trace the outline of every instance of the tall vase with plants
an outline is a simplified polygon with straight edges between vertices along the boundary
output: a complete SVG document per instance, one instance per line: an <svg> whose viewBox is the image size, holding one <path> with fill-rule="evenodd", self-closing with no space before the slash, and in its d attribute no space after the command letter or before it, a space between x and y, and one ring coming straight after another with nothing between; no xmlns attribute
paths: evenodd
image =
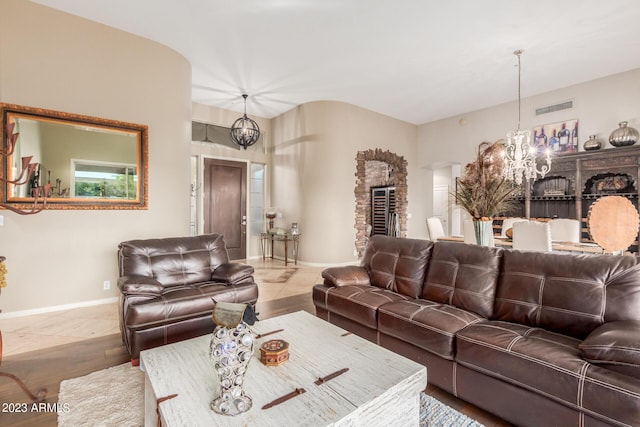
<svg viewBox="0 0 640 427"><path fill-rule="evenodd" d="M476 241L479 245L490 246L493 241L493 232L492 227L493 217L510 210L514 205L513 198L518 188L514 183L503 175L504 163L503 146L500 140L494 143L484 142L479 144L475 160L465 166L463 176L458 179L454 196L455 203L468 212L474 223L474 229L476 237Z"/></svg>

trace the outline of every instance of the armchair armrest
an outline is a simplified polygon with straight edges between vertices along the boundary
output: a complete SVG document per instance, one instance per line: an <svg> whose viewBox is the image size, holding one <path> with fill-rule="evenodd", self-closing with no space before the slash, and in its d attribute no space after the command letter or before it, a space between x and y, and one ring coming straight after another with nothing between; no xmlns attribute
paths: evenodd
<svg viewBox="0 0 640 427"><path fill-rule="evenodd" d="M349 285L371 285L370 281L370 277L367 270L363 267L355 266L342 266L340 267L333 267L325 269L322 273L325 285L335 287Z"/></svg>
<svg viewBox="0 0 640 427"><path fill-rule="evenodd" d="M640 369L640 321L627 320L625 321L616 321L606 323L594 330L579 346L584 358L593 363L614 364L638 367L636 368Z"/></svg>
<svg viewBox="0 0 640 427"><path fill-rule="evenodd" d="M249 265L238 263L225 263L218 266L212 273L212 280L228 284L235 284L247 281L247 278L251 280L254 272L254 267Z"/></svg>
<svg viewBox="0 0 640 427"><path fill-rule="evenodd" d="M127 276L123 276L118 279L118 286L122 293L126 295L162 295L165 288L161 283L152 277L137 275L129 275Z"/></svg>

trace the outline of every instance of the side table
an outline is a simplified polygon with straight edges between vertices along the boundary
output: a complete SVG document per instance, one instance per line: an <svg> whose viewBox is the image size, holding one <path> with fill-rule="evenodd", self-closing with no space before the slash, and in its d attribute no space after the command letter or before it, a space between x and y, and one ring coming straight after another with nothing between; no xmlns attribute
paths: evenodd
<svg viewBox="0 0 640 427"><path fill-rule="evenodd" d="M270 256L272 260L274 257L274 241L283 242L284 246L284 256L285 266L288 265L288 252L289 242L292 242L292 251L295 265L297 265L298 249L301 235L288 233L280 234L265 232L260 234L260 238L263 260L266 258L268 247L270 250Z"/></svg>

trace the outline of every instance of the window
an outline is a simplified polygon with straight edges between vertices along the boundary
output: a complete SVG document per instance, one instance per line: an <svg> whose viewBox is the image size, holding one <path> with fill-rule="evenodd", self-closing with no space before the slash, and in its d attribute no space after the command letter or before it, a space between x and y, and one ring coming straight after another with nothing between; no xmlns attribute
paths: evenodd
<svg viewBox="0 0 640 427"><path fill-rule="evenodd" d="M250 234L256 236L257 236L264 231L264 220L265 198L265 164L252 163L250 173Z"/></svg>
<svg viewBox="0 0 640 427"><path fill-rule="evenodd" d="M131 200L137 198L137 176L135 164L123 164L73 159L71 161L72 175L71 196L79 198L105 198Z"/></svg>

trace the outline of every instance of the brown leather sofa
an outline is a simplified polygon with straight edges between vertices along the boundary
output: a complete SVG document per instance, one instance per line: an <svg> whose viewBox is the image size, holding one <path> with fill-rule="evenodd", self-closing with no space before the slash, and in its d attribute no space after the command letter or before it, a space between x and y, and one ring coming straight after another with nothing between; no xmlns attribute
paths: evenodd
<svg viewBox="0 0 640 427"><path fill-rule="evenodd" d="M133 361L138 360L140 351L206 334L212 332L215 326L212 319L213 300L227 302L256 304L259 290L253 278L254 267L238 263L230 263L223 236L215 234L196 236L124 241L118 246L120 303L120 327L124 343Z"/></svg>
<svg viewBox="0 0 640 427"><path fill-rule="evenodd" d="M447 391L514 424L526 426L640 426L640 259L632 256L588 255L528 252L456 243L374 236L367 246L360 266L333 267L323 271L324 283L314 286L313 299L318 316L425 365L430 383Z"/></svg>

